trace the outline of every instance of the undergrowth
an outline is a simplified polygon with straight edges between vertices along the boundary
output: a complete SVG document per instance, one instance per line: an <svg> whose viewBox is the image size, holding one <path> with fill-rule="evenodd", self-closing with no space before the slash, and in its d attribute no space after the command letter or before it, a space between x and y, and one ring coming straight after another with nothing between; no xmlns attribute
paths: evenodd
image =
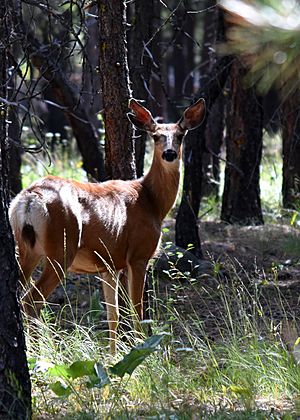
<svg viewBox="0 0 300 420"><path fill-rule="evenodd" d="M108 354L107 335L100 321L87 324L82 318L65 321L69 328L61 328L62 312L56 314L46 308L41 321L37 321L34 335L27 336L28 353L33 387L34 410L37 416L47 414L47 418L175 418L223 418L238 412L241 418L281 418L299 414L295 402L300 396L300 373L299 368L281 340L282 321L288 318L284 300L278 289L276 298L282 315L274 319L260 287L263 283L260 274L250 276L239 266L228 260L226 267L217 267L210 282L192 279L185 273L180 281L176 278L163 298L160 292L161 286L153 274L152 308L156 319L151 323L153 335L147 339L135 338L132 331L122 331L118 354L113 357ZM213 301L216 308L213 314L210 305ZM205 310L198 311L201 304ZM283 406L288 411L283 415ZM170 276L177 274L172 270ZM207 317L203 315L207 309Z"/></svg>

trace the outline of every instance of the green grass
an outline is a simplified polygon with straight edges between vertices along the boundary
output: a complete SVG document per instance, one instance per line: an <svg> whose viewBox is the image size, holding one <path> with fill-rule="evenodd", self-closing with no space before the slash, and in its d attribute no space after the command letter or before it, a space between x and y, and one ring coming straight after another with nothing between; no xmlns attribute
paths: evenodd
<svg viewBox="0 0 300 420"><path fill-rule="evenodd" d="M272 418L276 413L272 407L287 407L294 415L299 414L293 401L300 397L300 369L286 350L274 325L276 321L266 314L268 310L255 276L244 279L233 265L228 264L227 269L229 281L217 279L219 286L211 290L197 282L186 280L163 296L157 296L154 301L156 319L152 326L154 334L163 334L163 340L154 353L144 360L132 373L121 378L110 373L109 369L141 341L133 338L132 331L128 333L130 344L121 341L119 353L113 358L108 354L107 335L99 327L99 323L87 326L79 320L70 322L67 329L61 327L61 313L56 316L46 311L44 319L38 322L36 337L27 336L28 357L34 360L32 371L34 413L49 418L61 418L62 414L68 418L170 418L187 419L196 416L203 418ZM110 379L109 385L91 388L86 387L87 378L82 377L72 380L72 395L58 398L51 389L59 378L49 375L48 366L62 365L71 366L75 361L96 360L106 371ZM198 312L199 303L208 309L211 301L218 301L218 316L211 317L210 326L206 325L205 311ZM286 313L284 303L277 297L284 318Z"/></svg>
<svg viewBox="0 0 300 420"><path fill-rule="evenodd" d="M23 188L27 188L34 181L44 176L49 175L61 176L67 178L82 181L86 181L87 179L86 174L82 167L82 160L74 145L74 139L69 147L65 147L61 144L58 144L55 149L55 152L51 154L46 151L42 151L38 153L34 154L25 153L22 157L22 170L21 168Z"/></svg>

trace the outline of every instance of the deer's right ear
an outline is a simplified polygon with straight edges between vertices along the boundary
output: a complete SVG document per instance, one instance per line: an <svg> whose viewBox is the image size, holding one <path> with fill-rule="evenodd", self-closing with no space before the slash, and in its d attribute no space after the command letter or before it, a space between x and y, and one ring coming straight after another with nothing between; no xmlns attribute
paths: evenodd
<svg viewBox="0 0 300 420"><path fill-rule="evenodd" d="M146 131L151 132L155 131L156 124L153 118L151 113L134 99L132 98L129 102L129 108L134 112L132 113L127 113L127 116L134 126L142 130Z"/></svg>

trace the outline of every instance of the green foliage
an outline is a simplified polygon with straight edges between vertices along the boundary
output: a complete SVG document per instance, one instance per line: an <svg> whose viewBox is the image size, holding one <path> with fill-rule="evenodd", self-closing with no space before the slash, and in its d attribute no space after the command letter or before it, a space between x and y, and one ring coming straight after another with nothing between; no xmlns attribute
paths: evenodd
<svg viewBox="0 0 300 420"><path fill-rule="evenodd" d="M213 271L218 285L217 289L210 289L204 284L186 278L185 282L174 282L165 298L156 299L156 321L153 325L154 335L144 341L129 348L123 343L116 360L108 356L103 340L94 329L76 324L68 331L60 330L53 318L46 318L39 326L39 341L28 336L29 362L33 382L34 396L35 411L48 412L55 418L59 418L63 403L67 418L101 418L105 416L113 418L135 418L141 416L184 418L195 416L201 418L265 418L272 418L272 401L291 401L300 395L300 381L299 368L283 346L274 328L273 321L265 313L264 301L258 281L259 271L252 276L238 266L229 261ZM210 313L210 302L218 300L219 316L210 320L216 326L207 330L203 311L199 313L199 302ZM268 411L260 411L260 400L270 402L263 405ZM222 279L224 269L230 281ZM212 330L216 330L214 340L210 335ZM283 300L279 306L285 311ZM233 414L236 408L239 414ZM132 330L126 336L132 335Z"/></svg>
<svg viewBox="0 0 300 420"><path fill-rule="evenodd" d="M130 375L133 373L137 366L138 366L151 354L155 351L162 340L164 336L162 335L153 335L146 340L143 344L139 345L132 349L131 349L130 353L125 356L122 360L113 366L110 367L110 372L122 378L126 373Z"/></svg>
<svg viewBox="0 0 300 420"><path fill-rule="evenodd" d="M65 364L53 364L41 362L30 357L29 362L29 368L33 371L39 369L43 366L44 374L50 378L59 378L54 382L50 382L48 386L50 390L54 392L56 396L61 398L68 397L73 393L78 394L76 390L77 383L76 379L85 379L84 385L88 389L95 387L100 389L111 384L111 380L108 375L107 370L102 364L94 360L78 360L74 362L69 366ZM121 378L127 373L131 376L136 368L143 363L148 356L157 350L158 346L164 337L163 335L154 335L149 338L139 345L131 349L129 353L123 357L123 359L109 368L110 373Z"/></svg>
<svg viewBox="0 0 300 420"><path fill-rule="evenodd" d="M31 154L25 153L22 157L22 166L21 170L23 187L27 187L33 182L43 176L50 175L63 176L67 178L79 180L86 180L86 175L82 167L82 160L70 132L68 141L61 141L57 137L57 143L54 151L50 153L50 145L52 140L56 135L52 133L47 133L46 135L47 143L44 149L38 153ZM36 140L33 133L29 129L28 127L23 127L22 142L28 149L36 147Z"/></svg>

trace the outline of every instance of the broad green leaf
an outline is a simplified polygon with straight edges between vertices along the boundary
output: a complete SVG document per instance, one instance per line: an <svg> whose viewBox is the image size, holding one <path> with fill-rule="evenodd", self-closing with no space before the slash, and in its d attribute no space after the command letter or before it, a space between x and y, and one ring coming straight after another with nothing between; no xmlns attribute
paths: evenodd
<svg viewBox="0 0 300 420"><path fill-rule="evenodd" d="M85 360L87 361L81 360L83 361L77 361L73 363L72 364L68 369L68 373L70 377L74 379L79 377L95 375L96 374L95 369L94 367L96 362L95 361L91 361Z"/></svg>
<svg viewBox="0 0 300 420"><path fill-rule="evenodd" d="M62 397L67 397L72 393L72 389L61 381L58 381L54 383L49 385L49 387L57 396Z"/></svg>
<svg viewBox="0 0 300 420"><path fill-rule="evenodd" d="M151 354L155 351L162 340L164 336L162 335L154 335L146 339L144 343L135 347L119 362L113 366L110 367L110 371L117 376L122 377L127 373L131 375L136 368Z"/></svg>
<svg viewBox="0 0 300 420"><path fill-rule="evenodd" d="M49 376L54 376L62 378L67 378L71 375L69 373L69 369L66 365L62 364L64 365L55 365L51 367L48 368L47 372Z"/></svg>

